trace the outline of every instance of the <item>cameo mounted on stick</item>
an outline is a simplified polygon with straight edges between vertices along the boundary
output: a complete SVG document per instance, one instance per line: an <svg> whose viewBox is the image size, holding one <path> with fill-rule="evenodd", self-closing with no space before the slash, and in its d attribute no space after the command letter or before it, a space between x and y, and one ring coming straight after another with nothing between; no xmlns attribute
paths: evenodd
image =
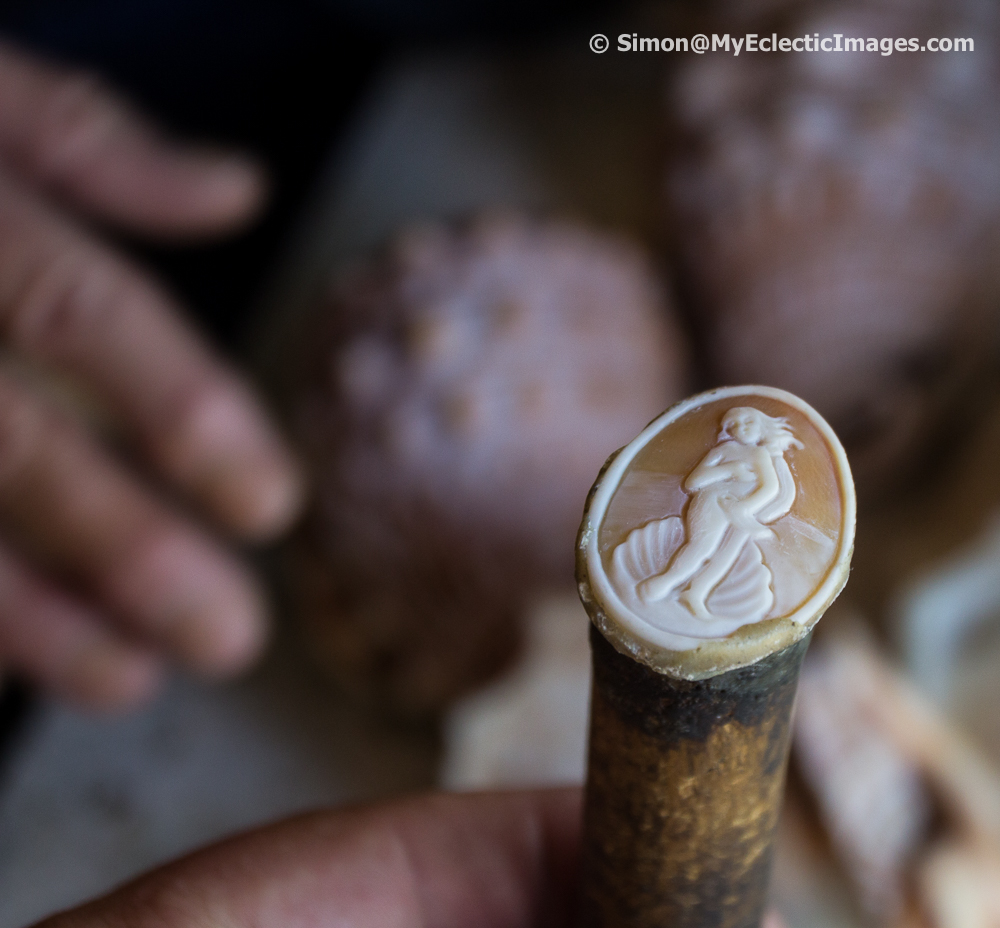
<svg viewBox="0 0 1000 928"><path fill-rule="evenodd" d="M705 393L674 406L652 423L611 461L593 491L580 540L591 594L603 608L602 630L624 645L685 653L753 626L763 627L736 635L743 643L773 630L792 640L808 629L843 586L853 541L854 493L846 458L837 437L809 406L790 393L767 387L732 387Z"/></svg>
<svg viewBox="0 0 1000 928"><path fill-rule="evenodd" d="M593 676L578 928L756 928L766 905L771 853L783 790L798 672L813 626L846 583L854 536L855 498L848 462L833 431L808 405L789 393L766 387L730 387L701 394L672 407L609 460L590 493L577 543L579 591L592 621Z"/></svg>

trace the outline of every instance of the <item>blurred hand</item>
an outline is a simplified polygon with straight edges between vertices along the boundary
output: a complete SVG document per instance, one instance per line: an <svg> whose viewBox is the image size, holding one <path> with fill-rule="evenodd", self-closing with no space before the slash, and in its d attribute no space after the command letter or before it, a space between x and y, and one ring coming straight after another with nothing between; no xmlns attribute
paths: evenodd
<svg viewBox="0 0 1000 928"><path fill-rule="evenodd" d="M575 788L524 792L426 796L370 807L308 814L228 840L147 874L104 898L40 923L36 928L321 928L570 928L577 885L581 816L581 790ZM785 928L772 912L764 919L763 928Z"/></svg>
<svg viewBox="0 0 1000 928"><path fill-rule="evenodd" d="M126 704L151 692L165 657L174 657L200 671L217 674L241 668L258 652L264 637L263 601L246 570L186 514L163 498L16 374L18 357L73 379L106 405L153 473L223 528L247 539L263 538L284 528L298 509L302 486L294 463L245 384L185 325L170 297L80 223L79 213L149 235L190 237L230 230L251 218L264 198L261 172L241 159L166 141L93 79L47 66L0 44L0 665L15 667L66 696L96 705Z"/></svg>
<svg viewBox="0 0 1000 928"><path fill-rule="evenodd" d="M42 923L47 928L224 928L488 928L556 928L566 925L574 888L580 826L580 790L573 789L519 793L429 796L374 807L308 814L223 842L153 872L102 899Z"/></svg>

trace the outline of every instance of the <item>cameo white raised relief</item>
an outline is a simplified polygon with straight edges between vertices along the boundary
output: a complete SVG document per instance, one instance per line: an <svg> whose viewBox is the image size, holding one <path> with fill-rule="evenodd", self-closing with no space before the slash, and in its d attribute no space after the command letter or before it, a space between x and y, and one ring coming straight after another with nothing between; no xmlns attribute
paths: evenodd
<svg viewBox="0 0 1000 928"><path fill-rule="evenodd" d="M600 482L590 513L597 529L588 540L590 575L600 574L596 590L610 612L640 633L642 638L676 650L690 649L702 640L724 638L744 626L776 618L809 623L809 603L828 602L840 587L824 600L824 589L839 563L846 563L853 537L854 504L846 458L832 431L812 409L790 394L760 386L714 391L689 400L664 414L619 454Z"/></svg>

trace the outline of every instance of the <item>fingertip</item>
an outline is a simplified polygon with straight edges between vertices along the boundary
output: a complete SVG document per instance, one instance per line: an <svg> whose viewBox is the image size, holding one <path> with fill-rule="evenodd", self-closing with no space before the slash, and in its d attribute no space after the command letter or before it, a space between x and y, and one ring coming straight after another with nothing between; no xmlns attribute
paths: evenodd
<svg viewBox="0 0 1000 928"><path fill-rule="evenodd" d="M108 638L92 642L78 654L57 686L68 699L92 711L111 712L135 708L149 702L160 691L165 675L165 669L161 660L154 655Z"/></svg>
<svg viewBox="0 0 1000 928"><path fill-rule="evenodd" d="M127 158L120 151L117 158L93 168L78 180L70 192L92 209L125 226L155 237L180 241L240 230L258 216L267 200L269 185L266 171L260 163L249 156L181 145L144 144L136 145Z"/></svg>
<svg viewBox="0 0 1000 928"><path fill-rule="evenodd" d="M116 575L108 580L108 594L138 633L156 644L194 672L213 677L228 676L248 667L261 653L267 640L268 625L265 597L254 575L226 550L194 530L178 526L160 530L141 544L129 559L120 564Z"/></svg>
<svg viewBox="0 0 1000 928"><path fill-rule="evenodd" d="M260 211L267 199L269 186L266 171L260 163L249 156L237 154L212 154L192 155L192 193L197 195L198 208L204 221L210 225L217 223L223 225L239 224L255 217ZM197 218L192 215L192 223Z"/></svg>
<svg viewBox="0 0 1000 928"><path fill-rule="evenodd" d="M247 469L242 483L233 480L219 489L218 497L224 500L225 520L238 537L250 542L265 542L280 536L290 528L303 509L306 497L306 481L304 469L296 459L278 447L272 447L268 453L259 456L253 469Z"/></svg>
<svg viewBox="0 0 1000 928"><path fill-rule="evenodd" d="M255 582L246 576L239 585L231 588L226 596L213 603L206 603L203 609L193 611L179 624L173 637L179 656L190 669L203 676L213 678L227 678L237 675L252 666L265 650L269 635L268 613L264 596Z"/></svg>
<svg viewBox="0 0 1000 928"><path fill-rule="evenodd" d="M173 453L173 470L184 485L201 500L226 528L247 541L264 541L274 538L288 528L300 513L306 499L306 482L304 468L274 428L251 393L240 386L220 386L206 392L192 411Z"/></svg>

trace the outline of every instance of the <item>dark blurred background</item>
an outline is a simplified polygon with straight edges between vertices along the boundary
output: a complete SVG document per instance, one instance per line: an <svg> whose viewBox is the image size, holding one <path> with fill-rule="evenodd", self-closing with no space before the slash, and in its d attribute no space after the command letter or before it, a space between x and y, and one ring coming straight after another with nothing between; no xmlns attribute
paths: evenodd
<svg viewBox="0 0 1000 928"><path fill-rule="evenodd" d="M249 311L326 157L381 62L403 50L473 42L484 44L538 40L602 4L564 0L465 3L454 0L307 2L303 0L146 0L140 3L123 0L24 0L0 5L0 35L58 61L93 70L175 134L247 150L265 162L274 187L266 216L245 234L218 244L194 247L164 247L129 241L128 248L160 274L200 319L220 345L233 347L247 328Z"/></svg>

